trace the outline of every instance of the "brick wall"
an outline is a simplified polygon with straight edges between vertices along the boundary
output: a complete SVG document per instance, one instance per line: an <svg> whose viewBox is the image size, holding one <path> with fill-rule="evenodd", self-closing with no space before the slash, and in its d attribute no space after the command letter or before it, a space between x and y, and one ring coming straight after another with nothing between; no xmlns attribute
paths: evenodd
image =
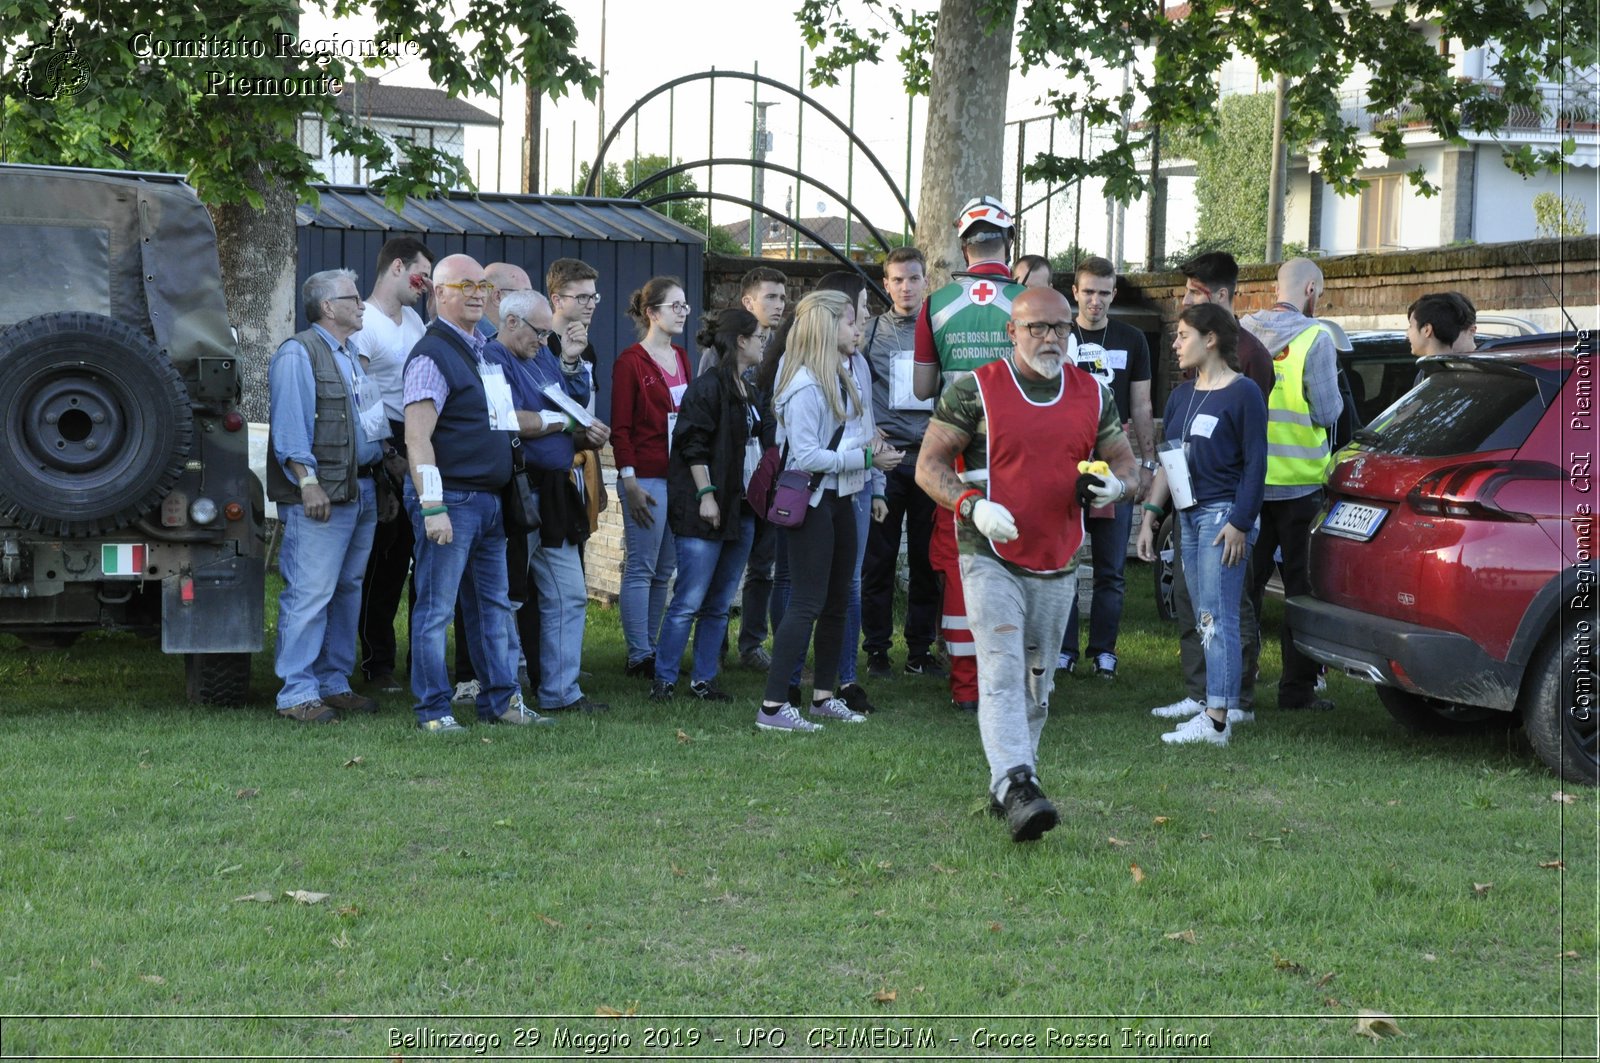
<svg viewBox="0 0 1600 1063"><path fill-rule="evenodd" d="M1472 300L1481 313L1512 314L1551 329L1563 327L1560 311L1564 306L1582 328L1595 328L1600 311L1600 236L1321 258L1327 291L1318 312L1350 328L1404 328L1406 307L1428 291L1458 290ZM825 274L840 267L833 262L799 262L706 255L704 287L709 309L737 305L739 279L758 264L785 272L791 306ZM586 572L591 597L608 603L617 601L623 556L621 510L616 498L614 463L608 447L603 454L604 480L610 503L586 549ZM1181 273L1140 273L1120 279L1118 302L1144 304L1161 316L1167 338L1159 354L1158 379L1176 379L1176 365L1169 346L1185 282ZM1240 315L1273 305L1276 266L1243 266L1235 308ZM865 266L868 273L881 279L880 267Z"/></svg>
<svg viewBox="0 0 1600 1063"><path fill-rule="evenodd" d="M1404 329L1408 305L1426 292L1456 290L1470 298L1481 314L1505 314L1525 318L1543 329L1564 329L1563 308L1582 328L1595 328L1600 314L1600 235L1433 249L1423 251L1341 256L1318 259L1327 285L1317 312L1350 329L1385 328ZM1134 273L1119 279L1118 303L1137 301L1161 314L1165 335L1156 372L1158 380L1176 380L1176 362L1170 348L1185 281L1181 273ZM1241 315L1270 307L1275 301L1275 265L1242 266L1234 310Z"/></svg>

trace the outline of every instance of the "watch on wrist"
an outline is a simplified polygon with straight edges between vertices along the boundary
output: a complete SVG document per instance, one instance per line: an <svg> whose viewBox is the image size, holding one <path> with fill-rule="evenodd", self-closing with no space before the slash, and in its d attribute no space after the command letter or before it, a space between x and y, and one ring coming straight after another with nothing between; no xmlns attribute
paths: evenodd
<svg viewBox="0 0 1600 1063"><path fill-rule="evenodd" d="M315 473L309 473L300 478L298 486L302 489L308 485L319 484L320 481Z"/></svg>
<svg viewBox="0 0 1600 1063"><path fill-rule="evenodd" d="M958 502L956 511L958 519L966 523L971 523L974 509L981 496L976 493L969 493L961 498Z"/></svg>
<svg viewBox="0 0 1600 1063"><path fill-rule="evenodd" d="M1158 467L1156 461L1149 459L1145 459L1139 462L1140 467L1153 473Z"/></svg>

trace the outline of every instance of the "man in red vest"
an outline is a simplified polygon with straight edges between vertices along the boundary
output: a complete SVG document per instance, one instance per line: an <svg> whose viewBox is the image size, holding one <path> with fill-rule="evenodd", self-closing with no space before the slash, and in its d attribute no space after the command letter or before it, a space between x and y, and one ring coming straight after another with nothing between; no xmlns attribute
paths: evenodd
<svg viewBox="0 0 1600 1063"><path fill-rule="evenodd" d="M1006 331L1013 348L1009 357L993 361L947 386L928 426L917 467L917 484L940 505L954 513L961 577L976 654L979 693L978 724L990 770L991 810L1005 818L1015 841L1033 841L1057 824L1057 811L1041 791L1034 767L1055 673L1056 656L1076 590L1075 555L1084 537L1083 506L1112 504L1130 496L1136 464L1113 399L1104 384L1074 367L1063 371L1072 331L1072 310L1066 298L1055 289L1036 288L1016 296ZM1112 469L1100 475L1079 474L1078 465L1097 451ZM964 462L966 481L957 471L958 458ZM974 478L973 470L986 470L987 478Z"/></svg>

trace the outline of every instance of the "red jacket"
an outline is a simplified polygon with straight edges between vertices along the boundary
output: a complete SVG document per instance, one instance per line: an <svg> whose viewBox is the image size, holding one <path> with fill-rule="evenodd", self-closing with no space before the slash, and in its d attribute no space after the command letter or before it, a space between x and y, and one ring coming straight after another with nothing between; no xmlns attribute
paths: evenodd
<svg viewBox="0 0 1600 1063"><path fill-rule="evenodd" d="M613 369L611 411L611 443L617 468L633 467L638 478L666 478L668 468L668 415L676 411L669 388L654 360L641 344L636 343L619 353ZM683 348L673 345L681 377L686 384L689 378L687 357Z"/></svg>

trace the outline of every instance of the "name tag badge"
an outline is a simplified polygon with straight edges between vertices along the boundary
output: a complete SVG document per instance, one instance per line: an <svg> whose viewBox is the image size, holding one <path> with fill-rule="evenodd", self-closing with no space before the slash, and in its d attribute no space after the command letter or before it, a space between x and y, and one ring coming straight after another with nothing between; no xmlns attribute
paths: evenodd
<svg viewBox="0 0 1600 1063"><path fill-rule="evenodd" d="M514 402L509 384L500 365L480 364L479 371L484 387L490 428L497 431L516 431L518 427Z"/></svg>
<svg viewBox="0 0 1600 1063"><path fill-rule="evenodd" d="M743 488L747 490L762 456L762 449L759 439L752 437L747 439L745 447L742 475Z"/></svg>
<svg viewBox="0 0 1600 1063"><path fill-rule="evenodd" d="M686 384L668 386L674 410L677 410L681 405L681 401L688 385Z"/></svg>
<svg viewBox="0 0 1600 1063"><path fill-rule="evenodd" d="M382 398L381 389L376 380L369 376L363 376L357 383L357 402L358 420L366 441L372 443L380 442L390 437L392 433Z"/></svg>
<svg viewBox="0 0 1600 1063"><path fill-rule="evenodd" d="M931 411L934 407L934 399L919 399L915 396L913 385L915 368L914 353L911 349L891 352L891 405L895 410L918 411Z"/></svg>
<svg viewBox="0 0 1600 1063"><path fill-rule="evenodd" d="M1190 427L1190 435L1194 437L1210 438L1218 422L1218 418L1213 415L1198 414L1194 417Z"/></svg>
<svg viewBox="0 0 1600 1063"><path fill-rule="evenodd" d="M1106 349L1103 354L1107 364L1113 371L1126 370L1128 362L1128 350Z"/></svg>
<svg viewBox="0 0 1600 1063"><path fill-rule="evenodd" d="M675 432L675 428L678 418L677 412L672 412L667 415L667 450L670 455L672 449L673 439Z"/></svg>

